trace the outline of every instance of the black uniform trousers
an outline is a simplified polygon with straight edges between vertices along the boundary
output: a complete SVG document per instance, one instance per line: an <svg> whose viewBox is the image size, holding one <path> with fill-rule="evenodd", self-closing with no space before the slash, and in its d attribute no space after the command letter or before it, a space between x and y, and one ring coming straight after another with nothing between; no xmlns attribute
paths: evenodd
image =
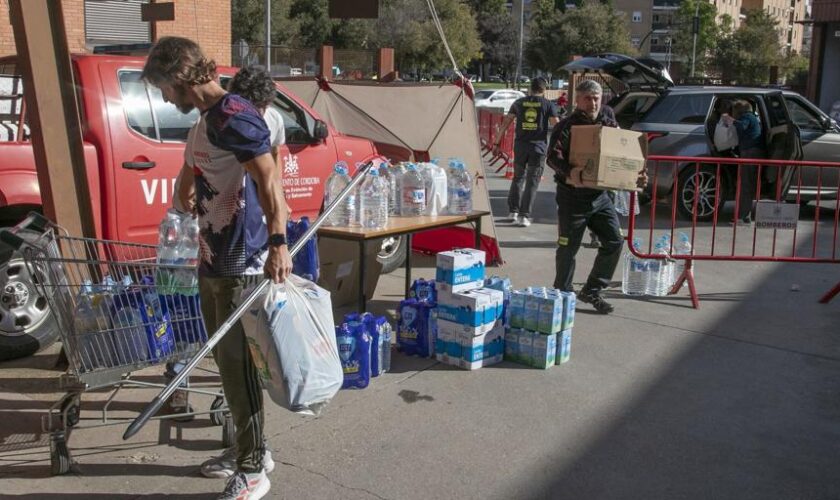
<svg viewBox="0 0 840 500"><path fill-rule="evenodd" d="M597 236L601 244L594 264L583 290L596 293L607 287L611 281L621 256L621 250L624 242L614 203L608 192L574 188L563 182L558 182L556 200L558 208L558 247L556 253L556 272L554 287L563 291L573 291L572 283L574 275L576 256L587 227Z"/></svg>

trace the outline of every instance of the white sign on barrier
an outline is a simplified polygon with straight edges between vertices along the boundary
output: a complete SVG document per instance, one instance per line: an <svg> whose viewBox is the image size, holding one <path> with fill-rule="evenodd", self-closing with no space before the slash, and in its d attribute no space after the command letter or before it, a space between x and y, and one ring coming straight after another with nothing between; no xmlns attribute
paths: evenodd
<svg viewBox="0 0 840 500"><path fill-rule="evenodd" d="M793 204L766 200L760 201L756 204L756 227L762 229L772 229L791 230L796 228L799 217L799 212L800 208L799 204Z"/></svg>

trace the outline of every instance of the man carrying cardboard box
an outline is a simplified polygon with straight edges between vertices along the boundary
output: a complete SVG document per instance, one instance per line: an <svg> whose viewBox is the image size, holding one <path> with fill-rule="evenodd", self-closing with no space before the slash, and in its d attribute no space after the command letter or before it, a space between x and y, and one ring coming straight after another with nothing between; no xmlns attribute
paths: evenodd
<svg viewBox="0 0 840 500"><path fill-rule="evenodd" d="M554 287L563 291L573 291L572 283L575 266L575 258L585 231L588 226L601 242L594 265L584 286L577 297L581 301L593 305L597 312L608 315L614 308L601 297L601 291L609 285L620 258L623 239L613 200L607 190L584 187L583 173L584 165L572 164L571 159L571 140L573 126L599 125L618 128L613 109L601 105L602 91L600 84L592 80L583 80L576 86L575 101L576 109L556 126L551 134L547 163L556 172L558 216L558 247L556 253L556 272ZM648 180L643 167L638 176L637 186L644 187Z"/></svg>

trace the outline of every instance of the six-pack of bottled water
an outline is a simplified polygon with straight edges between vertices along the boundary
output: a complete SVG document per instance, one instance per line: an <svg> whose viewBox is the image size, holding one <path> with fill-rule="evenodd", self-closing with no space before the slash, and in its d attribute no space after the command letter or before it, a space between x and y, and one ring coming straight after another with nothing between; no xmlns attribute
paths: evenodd
<svg viewBox="0 0 840 500"><path fill-rule="evenodd" d="M653 245L653 253L663 257L655 259L647 259L636 256L629 249L625 251L623 259L622 282L622 291L625 295L642 296L667 296L681 277L685 267L685 256L692 256L692 247L690 237L685 232L679 232L675 245L671 244L670 235L666 233L660 236ZM636 253L642 253L642 240L636 237L633 242L633 247ZM676 256L680 259L676 261L672 256Z"/></svg>
<svg viewBox="0 0 840 500"><path fill-rule="evenodd" d="M576 297L573 292L566 292L551 288L541 287L529 287L512 291L510 301L510 327L505 338L505 359L530 366L545 369L551 366L569 361L571 353L571 340L575 317Z"/></svg>
<svg viewBox="0 0 840 500"><path fill-rule="evenodd" d="M336 335L337 345L344 375L342 389L362 389L368 386L372 377L377 377L390 370L392 327L385 317L378 317L368 313L352 313L346 315L342 324L336 327Z"/></svg>

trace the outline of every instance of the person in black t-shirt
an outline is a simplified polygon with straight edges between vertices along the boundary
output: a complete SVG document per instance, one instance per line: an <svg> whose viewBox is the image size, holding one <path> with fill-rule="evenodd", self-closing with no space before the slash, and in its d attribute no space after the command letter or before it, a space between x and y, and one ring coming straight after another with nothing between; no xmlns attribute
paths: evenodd
<svg viewBox="0 0 840 500"><path fill-rule="evenodd" d="M524 227L530 226L531 220L531 210L545 166L548 135L551 129L558 122L556 105L544 97L547 82L542 78L536 78L531 82L530 95L514 102L499 131L494 150L498 154L499 143L513 120L516 119L516 130L514 146L514 174L508 198L508 203L510 212L509 221Z"/></svg>

